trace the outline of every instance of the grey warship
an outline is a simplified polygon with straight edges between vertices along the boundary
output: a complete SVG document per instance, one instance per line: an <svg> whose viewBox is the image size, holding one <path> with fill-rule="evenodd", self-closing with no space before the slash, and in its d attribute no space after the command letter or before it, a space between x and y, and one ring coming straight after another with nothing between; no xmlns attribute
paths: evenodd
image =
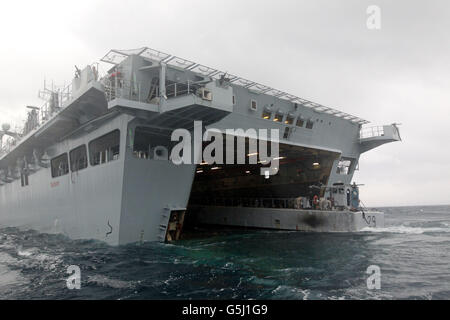
<svg viewBox="0 0 450 320"><path fill-rule="evenodd" d="M112 50L100 60L111 65L105 75L99 75L98 65L91 65L79 70L68 87L45 91L46 103L41 108L31 107L23 130L14 130L5 123L0 131L0 225L34 229L43 232L64 234L74 239L96 239L115 245L146 241L171 241L180 239L185 221L201 224L321 232L353 232L368 227L384 227L384 216L382 212L366 210L360 206L358 185L351 182L361 154L384 144L401 140L398 126L394 124L377 127L367 127L368 121L250 80L163 52L146 47L132 50ZM175 162L171 152L176 144L171 134L178 129L195 134L211 128L222 131L224 137L243 141L246 157L245 162L205 161L200 154L208 143L201 139L201 148L193 146L191 155L194 161ZM251 150L252 141L259 139L245 133L258 129L277 130L278 165L274 173L260 174L268 164L258 156L261 150Z"/></svg>

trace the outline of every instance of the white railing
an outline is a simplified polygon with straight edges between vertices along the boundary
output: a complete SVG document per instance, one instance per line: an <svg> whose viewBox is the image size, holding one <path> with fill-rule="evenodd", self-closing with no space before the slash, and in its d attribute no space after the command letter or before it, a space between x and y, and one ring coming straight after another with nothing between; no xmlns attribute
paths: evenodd
<svg viewBox="0 0 450 320"><path fill-rule="evenodd" d="M375 127L370 127L361 129L360 134L360 139L364 139L368 138L384 136L384 127L382 126L373 126Z"/></svg>
<svg viewBox="0 0 450 320"><path fill-rule="evenodd" d="M102 79L103 86L104 84L106 98L108 102L113 100L119 98L141 102L150 103L151 98L160 97L159 85L153 85L145 94L142 90L142 87L140 82L121 79L110 79L106 77ZM203 86L191 81L188 81L184 83L179 83L177 82L166 85L166 95L167 99L190 94L196 94L198 89Z"/></svg>
<svg viewBox="0 0 450 320"><path fill-rule="evenodd" d="M38 109L38 111L30 130L30 126L25 130L25 126L16 127L14 131L13 131L15 135L3 140L3 143L0 143L0 157L10 152L19 143L22 138L31 132L35 131L68 106L73 99L73 87L72 82L70 84L62 88L55 88L52 86L51 90L46 88L44 84L44 90L40 92L39 97L47 101ZM99 78L98 63L94 63L90 66L94 71L94 81L98 81Z"/></svg>
<svg viewBox="0 0 450 320"><path fill-rule="evenodd" d="M202 87L201 85L197 84L194 82L188 80L186 83L177 83L179 82L172 83L166 86L166 94L167 98L175 97L185 95L192 94L196 94L198 89Z"/></svg>
<svg viewBox="0 0 450 320"><path fill-rule="evenodd" d="M68 103L73 98L72 93L72 84L70 84L62 89L60 89L53 91L47 90L46 93L49 97L47 101L39 108L35 119L31 125L33 127L25 129L25 126L16 126L13 132L16 135L6 138L0 146L0 157L10 152L20 141L23 137L39 128L55 115L61 111Z"/></svg>
<svg viewBox="0 0 450 320"><path fill-rule="evenodd" d="M59 89L52 91L47 89L45 93L50 96L40 109L39 116L39 126L49 120L52 116L60 111L73 99L72 90L72 83L61 89Z"/></svg>
<svg viewBox="0 0 450 320"><path fill-rule="evenodd" d="M145 98L141 95L141 85L139 82L123 80L124 79L116 79L112 80L106 77L101 80L102 84L103 83L105 91L105 95L108 102L117 98L121 98L141 102L145 102Z"/></svg>
<svg viewBox="0 0 450 320"><path fill-rule="evenodd" d="M9 138L4 139L0 149L0 157L8 153L17 145L20 140L19 136L17 139L16 139L12 137L7 137Z"/></svg>

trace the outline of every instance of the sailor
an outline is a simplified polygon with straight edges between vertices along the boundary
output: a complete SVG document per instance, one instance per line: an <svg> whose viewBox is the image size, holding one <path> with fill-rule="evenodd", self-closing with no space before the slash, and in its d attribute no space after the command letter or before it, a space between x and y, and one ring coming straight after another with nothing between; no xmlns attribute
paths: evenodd
<svg viewBox="0 0 450 320"><path fill-rule="evenodd" d="M320 201L320 209L323 210L330 210L331 208L331 201L329 199L321 198Z"/></svg>
<svg viewBox="0 0 450 320"><path fill-rule="evenodd" d="M301 209L302 207L302 197L297 197L295 200L294 204L294 208L297 209Z"/></svg>
<svg viewBox="0 0 450 320"><path fill-rule="evenodd" d="M98 79L98 71L94 65L92 69L93 73L94 79L96 82Z"/></svg>
<svg viewBox="0 0 450 320"><path fill-rule="evenodd" d="M317 194L315 196L314 194L313 201L313 209L317 210L319 207L319 198Z"/></svg>

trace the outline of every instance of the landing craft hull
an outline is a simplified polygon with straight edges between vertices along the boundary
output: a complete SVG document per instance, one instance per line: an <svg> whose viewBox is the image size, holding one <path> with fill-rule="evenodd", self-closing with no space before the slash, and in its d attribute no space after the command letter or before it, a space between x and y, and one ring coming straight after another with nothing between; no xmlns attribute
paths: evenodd
<svg viewBox="0 0 450 320"><path fill-rule="evenodd" d="M270 208L222 207L218 206L191 207L192 212L188 213L195 215L196 221L202 224L268 229L301 231L310 232L358 232L368 227L373 228L384 228L384 213L376 211L356 212L346 210L342 211L300 210L292 209Z"/></svg>

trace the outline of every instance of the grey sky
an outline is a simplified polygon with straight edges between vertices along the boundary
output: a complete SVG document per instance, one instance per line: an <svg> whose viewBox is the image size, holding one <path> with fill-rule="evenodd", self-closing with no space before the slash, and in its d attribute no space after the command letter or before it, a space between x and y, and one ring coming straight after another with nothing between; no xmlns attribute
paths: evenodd
<svg viewBox="0 0 450 320"><path fill-rule="evenodd" d="M148 46L242 76L370 120L373 126L400 122L403 142L386 145L365 154L360 159L360 170L355 176L356 182L365 184L361 191L365 205L450 204L450 115L450 3L446 1L367 1L363 0L255 1L194 1L109 1L31 1L26 4L11 1L1 4L4 15L0 21L2 74L0 81L0 122L21 123L25 116L25 105L41 105L37 95L45 78L58 84L68 83L72 78L75 64L81 66L97 61L111 48L124 49ZM381 7L381 30L368 30L366 26L366 8L373 4Z"/></svg>

